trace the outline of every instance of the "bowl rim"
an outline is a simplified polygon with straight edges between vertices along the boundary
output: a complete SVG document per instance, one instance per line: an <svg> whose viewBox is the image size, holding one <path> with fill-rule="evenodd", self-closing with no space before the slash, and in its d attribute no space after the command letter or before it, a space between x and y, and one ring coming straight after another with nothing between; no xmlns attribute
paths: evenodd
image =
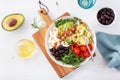
<svg viewBox="0 0 120 80"><path fill-rule="evenodd" d="M49 36L49 33L52 28L55 27L55 23L54 22L61 19L67 19L67 18L72 18L76 16L65 16L65 17L61 17L61 18L56 19L55 21L52 22L52 24L49 27L46 33L46 35L45 35L45 48L46 48L46 50L49 56L53 61L59 65L63 66L63 67L75 67L76 66L68 65L68 64L63 64L61 61L58 61L54 58L54 56L52 56L50 51L48 47L48 36ZM92 34L94 42L93 46L95 47L93 48L92 52L91 51L92 55L94 54L96 48L96 35L95 35L95 31L90 26L88 26L88 23L85 22L87 25L89 29ZM78 67L78 66L84 65L86 62L90 60L91 56L83 61L83 62L80 63L80 65L77 66ZM84 21L83 21L84 22Z"/></svg>

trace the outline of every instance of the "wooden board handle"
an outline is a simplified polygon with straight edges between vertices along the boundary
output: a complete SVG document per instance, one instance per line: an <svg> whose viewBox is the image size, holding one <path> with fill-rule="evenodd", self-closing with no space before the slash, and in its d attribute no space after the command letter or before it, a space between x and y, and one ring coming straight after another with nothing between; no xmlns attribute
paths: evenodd
<svg viewBox="0 0 120 80"><path fill-rule="evenodd" d="M48 15L48 14L44 8L41 8L38 12L38 13L42 18L44 22L45 20L46 26L46 27L50 27L47 25L49 25L53 22L52 21Z"/></svg>
<svg viewBox="0 0 120 80"><path fill-rule="evenodd" d="M70 16L71 15L67 12L65 13L58 18L57 19L61 18L62 17Z"/></svg>

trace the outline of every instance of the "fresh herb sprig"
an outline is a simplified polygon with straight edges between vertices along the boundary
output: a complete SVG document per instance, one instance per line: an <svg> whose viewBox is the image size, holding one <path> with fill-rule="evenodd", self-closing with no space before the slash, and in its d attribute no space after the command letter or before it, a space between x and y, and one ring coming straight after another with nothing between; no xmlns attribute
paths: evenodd
<svg viewBox="0 0 120 80"><path fill-rule="evenodd" d="M43 28L43 25L38 25L38 24L40 21L36 21L36 18L34 18L33 21L34 22L30 25L34 28L39 29ZM41 22L42 22L43 21L41 21Z"/></svg>
<svg viewBox="0 0 120 80"><path fill-rule="evenodd" d="M42 28L42 26L38 26L37 23L32 23L34 24L31 24L33 28L40 29Z"/></svg>

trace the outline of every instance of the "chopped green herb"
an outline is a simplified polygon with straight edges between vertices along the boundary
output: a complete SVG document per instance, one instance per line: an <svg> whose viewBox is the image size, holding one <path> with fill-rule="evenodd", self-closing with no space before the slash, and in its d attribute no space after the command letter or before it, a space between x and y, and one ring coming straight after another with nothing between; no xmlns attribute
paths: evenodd
<svg viewBox="0 0 120 80"><path fill-rule="evenodd" d="M76 17L71 18L73 19L69 18L67 19L63 19L57 20L55 23L56 28L57 27L64 24L68 22L72 22L76 23L79 19L80 22L82 20Z"/></svg>
<svg viewBox="0 0 120 80"><path fill-rule="evenodd" d="M66 41L69 45L74 44L74 41L72 40L66 40Z"/></svg>
<svg viewBox="0 0 120 80"><path fill-rule="evenodd" d="M78 66L82 61L83 63L84 59L77 56L73 54L71 50L70 49L68 54L63 54L63 57L62 55L61 59L63 63L64 64L68 64L74 66Z"/></svg>
<svg viewBox="0 0 120 80"><path fill-rule="evenodd" d="M74 22L80 21L81 23L81 19L77 18L78 17L73 17Z"/></svg>

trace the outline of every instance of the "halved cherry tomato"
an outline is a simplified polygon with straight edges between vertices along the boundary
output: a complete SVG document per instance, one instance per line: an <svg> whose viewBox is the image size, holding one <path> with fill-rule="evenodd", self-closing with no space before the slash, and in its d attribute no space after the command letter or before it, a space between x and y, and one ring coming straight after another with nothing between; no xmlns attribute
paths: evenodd
<svg viewBox="0 0 120 80"><path fill-rule="evenodd" d="M86 51L87 50L87 46L86 45L82 45L79 47L81 51Z"/></svg>
<svg viewBox="0 0 120 80"><path fill-rule="evenodd" d="M78 56L82 58L84 58L84 57L83 53L85 53L81 51Z"/></svg>
<svg viewBox="0 0 120 80"><path fill-rule="evenodd" d="M80 49L78 48L74 48L73 50L74 54L78 55L80 53Z"/></svg>
<svg viewBox="0 0 120 80"><path fill-rule="evenodd" d="M83 53L84 57L85 58L86 58L90 57L90 53L87 51L86 51Z"/></svg>
<svg viewBox="0 0 120 80"><path fill-rule="evenodd" d="M73 45L70 45L70 49L73 50L74 49Z"/></svg>
<svg viewBox="0 0 120 80"><path fill-rule="evenodd" d="M80 46L76 43L72 46L74 47L78 47Z"/></svg>

